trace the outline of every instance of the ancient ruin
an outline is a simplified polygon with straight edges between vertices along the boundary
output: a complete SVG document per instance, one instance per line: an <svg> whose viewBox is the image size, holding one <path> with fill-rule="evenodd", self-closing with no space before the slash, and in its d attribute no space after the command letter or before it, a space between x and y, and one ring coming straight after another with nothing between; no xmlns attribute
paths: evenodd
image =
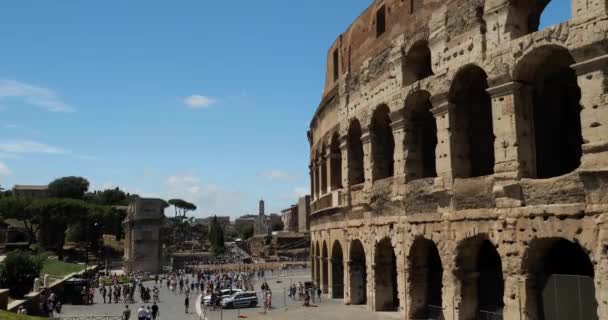
<svg viewBox="0 0 608 320"><path fill-rule="evenodd" d="M156 273L161 271L163 262L161 230L165 218L164 211L167 206L166 201L159 199L137 198L129 205L127 212L127 217L124 223L125 231L124 270L128 272L137 271Z"/></svg>
<svg viewBox="0 0 608 320"><path fill-rule="evenodd" d="M326 82L321 102L312 119L308 135L311 145L311 245L314 281L334 298L343 298L346 304L363 304L375 311L399 312L402 319L559 319L608 319L608 91L608 0L552 0L571 5L571 20L539 31L539 20L549 0L375 0L330 47L327 61Z"/></svg>

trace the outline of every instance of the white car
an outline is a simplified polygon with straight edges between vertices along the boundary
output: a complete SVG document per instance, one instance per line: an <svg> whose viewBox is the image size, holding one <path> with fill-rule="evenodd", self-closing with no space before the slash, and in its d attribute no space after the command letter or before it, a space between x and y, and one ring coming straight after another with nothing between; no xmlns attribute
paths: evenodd
<svg viewBox="0 0 608 320"><path fill-rule="evenodd" d="M249 307L253 308L258 306L258 300L256 292L238 292L226 298L221 301L222 308L230 309L231 308L245 308Z"/></svg>
<svg viewBox="0 0 608 320"><path fill-rule="evenodd" d="M243 290L239 289L222 289L221 291L220 289L221 295L218 300L220 301L233 295L233 294L243 292ZM203 301L204 305L206 306L210 305L211 299L211 295L206 295L208 296L204 296Z"/></svg>

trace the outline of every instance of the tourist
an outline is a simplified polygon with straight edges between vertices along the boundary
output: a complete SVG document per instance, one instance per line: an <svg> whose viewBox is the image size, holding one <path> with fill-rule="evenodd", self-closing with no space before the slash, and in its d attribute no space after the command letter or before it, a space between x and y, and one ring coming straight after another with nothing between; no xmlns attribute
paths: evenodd
<svg viewBox="0 0 608 320"><path fill-rule="evenodd" d="M321 302L322 289L319 287L317 289L318 301Z"/></svg>
<svg viewBox="0 0 608 320"><path fill-rule="evenodd" d="M125 305L125 309L123 311L122 316L122 320L130 320L131 314L131 310L130 310L128 305Z"/></svg>
<svg viewBox="0 0 608 320"><path fill-rule="evenodd" d="M188 314L189 304L189 296L187 295L186 294L184 302L185 306L185 313Z"/></svg>
<svg viewBox="0 0 608 320"><path fill-rule="evenodd" d="M146 310L144 306L143 305L138 309L137 316L138 316L138 320L146 320L147 311Z"/></svg>
<svg viewBox="0 0 608 320"><path fill-rule="evenodd" d="M152 314L152 320L156 320L157 316L159 316L160 315L158 305L155 303L154 303L151 308Z"/></svg>
<svg viewBox="0 0 608 320"><path fill-rule="evenodd" d="M150 306L148 306L146 312L146 320L151 320L152 318L152 312Z"/></svg>

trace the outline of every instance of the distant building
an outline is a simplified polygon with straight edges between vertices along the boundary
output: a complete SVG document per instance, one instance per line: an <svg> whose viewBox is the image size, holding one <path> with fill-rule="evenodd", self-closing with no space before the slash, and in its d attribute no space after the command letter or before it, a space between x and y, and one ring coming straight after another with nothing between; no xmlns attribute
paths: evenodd
<svg viewBox="0 0 608 320"><path fill-rule="evenodd" d="M48 185L15 185L12 190L14 196L20 197L39 198L44 198L49 196Z"/></svg>
<svg viewBox="0 0 608 320"><path fill-rule="evenodd" d="M289 208L281 211L281 219L283 223L284 227L284 231L294 232L298 232L298 207L297 205L293 205Z"/></svg>
<svg viewBox="0 0 608 320"><path fill-rule="evenodd" d="M263 199L259 201L259 204L258 209L259 207L258 215L255 220L254 229L254 234L257 235L264 235L268 234L269 230L266 217L265 214L265 204Z"/></svg>
<svg viewBox="0 0 608 320"><path fill-rule="evenodd" d="M235 219L235 228L238 230L246 226L250 226L254 228L256 222L256 218L254 215L253 217L249 216L242 216L242 217Z"/></svg>
<svg viewBox="0 0 608 320"><path fill-rule="evenodd" d="M310 228L310 197L311 196L307 195L298 199L298 205L298 231L301 233L305 233L309 232Z"/></svg>

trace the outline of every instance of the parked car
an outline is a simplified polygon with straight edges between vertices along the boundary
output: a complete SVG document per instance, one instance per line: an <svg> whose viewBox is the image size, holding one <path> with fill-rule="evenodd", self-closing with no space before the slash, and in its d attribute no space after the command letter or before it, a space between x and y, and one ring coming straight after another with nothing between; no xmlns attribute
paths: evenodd
<svg viewBox="0 0 608 320"><path fill-rule="evenodd" d="M221 304L223 308L240 308L253 307L257 307L258 301L257 297L256 292L240 292L234 294L231 296L222 300Z"/></svg>
<svg viewBox="0 0 608 320"><path fill-rule="evenodd" d="M222 289L221 291L220 289L221 295L219 298L220 301L225 298L227 298L231 296L236 293L243 292L243 290L239 289ZM207 295L203 297L203 302L206 306L210 305L211 297L211 295Z"/></svg>

